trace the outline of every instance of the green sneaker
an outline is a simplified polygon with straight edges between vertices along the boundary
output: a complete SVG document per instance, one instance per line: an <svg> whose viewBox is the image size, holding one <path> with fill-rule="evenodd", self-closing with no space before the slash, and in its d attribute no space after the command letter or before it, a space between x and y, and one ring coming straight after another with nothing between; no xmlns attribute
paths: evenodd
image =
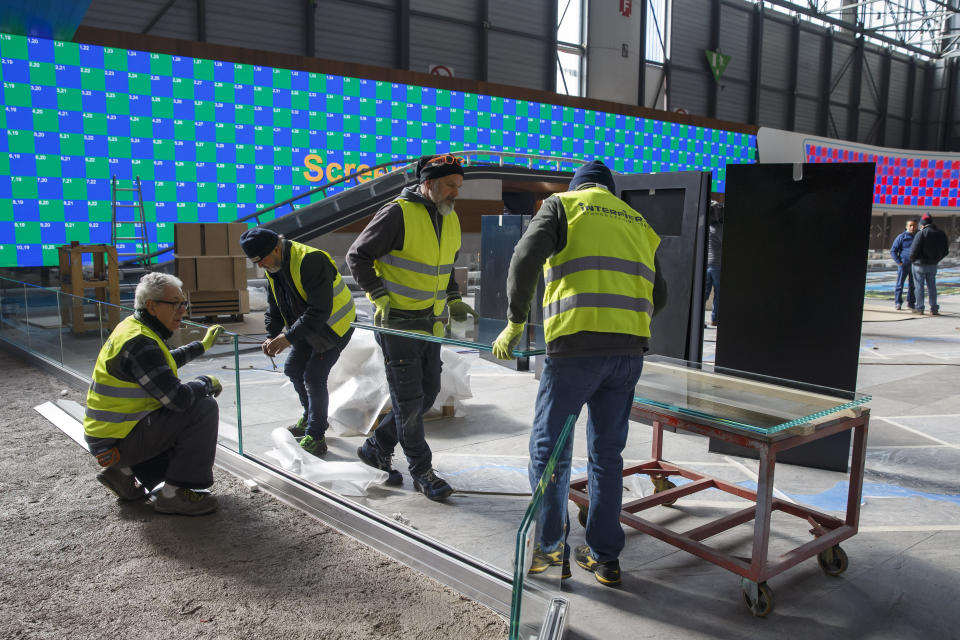
<svg viewBox="0 0 960 640"><path fill-rule="evenodd" d="M593 572L597 581L606 586L616 586L621 583L620 568L618 559L604 562L599 562L593 557L589 546L585 544L576 547L574 553L577 564L582 568L588 571Z"/></svg>
<svg viewBox="0 0 960 640"><path fill-rule="evenodd" d="M299 445L302 449L315 456L322 456L327 453L328 447L324 436L317 438L306 434L300 441Z"/></svg>
<svg viewBox="0 0 960 640"><path fill-rule="evenodd" d="M302 416L296 423L287 427L287 430L297 439L305 437L306 427L306 417Z"/></svg>
<svg viewBox="0 0 960 640"><path fill-rule="evenodd" d="M564 550L562 546L555 551L550 553L542 552L538 545L535 549L531 565L528 573L533 574L542 573L552 566L561 566L561 579L567 579L572 576L569 559L564 559L563 554Z"/></svg>

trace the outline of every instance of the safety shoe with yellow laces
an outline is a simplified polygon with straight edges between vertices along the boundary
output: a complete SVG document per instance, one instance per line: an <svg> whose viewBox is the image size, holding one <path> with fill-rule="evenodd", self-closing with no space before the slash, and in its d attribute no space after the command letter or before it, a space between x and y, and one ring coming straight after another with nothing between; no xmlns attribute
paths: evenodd
<svg viewBox="0 0 960 640"><path fill-rule="evenodd" d="M575 559L578 565L585 570L593 572L598 582L606 586L616 586L621 583L621 579L619 561L616 559L610 561L602 562L597 561L592 555L589 545L579 545L574 550Z"/></svg>

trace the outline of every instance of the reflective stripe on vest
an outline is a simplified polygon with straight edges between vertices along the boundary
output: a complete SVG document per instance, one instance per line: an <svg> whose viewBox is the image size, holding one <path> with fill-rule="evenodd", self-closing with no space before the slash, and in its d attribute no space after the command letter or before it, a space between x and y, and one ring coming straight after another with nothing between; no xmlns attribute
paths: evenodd
<svg viewBox="0 0 960 640"><path fill-rule="evenodd" d="M559 337L584 331L627 334L650 337L650 320L653 312L652 293L655 276L654 256L660 239L641 215L605 189L592 187L583 190L558 194L567 217L567 243L563 250L547 259L543 271L546 286L543 301L545 338L548 343Z"/></svg>
<svg viewBox="0 0 960 640"><path fill-rule="evenodd" d="M325 323L337 334L342 337L350 328L350 324L355 320L356 314L352 294L346 285L330 255L323 250L311 247L294 241L290 241L290 273L295 289L305 304L307 296L302 283L302 274L301 270L303 260L308 254L316 252L322 253L334 267L336 274L332 287L333 306L329 317ZM274 299L280 308L279 301L275 288L274 278L267 272L267 279ZM287 327L291 326L291 321L284 316L284 322Z"/></svg>
<svg viewBox="0 0 960 640"><path fill-rule="evenodd" d="M177 367L172 355L160 337L151 329L131 315L121 321L111 333L100 352L92 376L92 382L88 390L84 422L84 430L87 435L100 438L124 438L141 419L162 406L161 402L152 396L139 384L114 377L107 369L107 364L117 356L128 341L142 335L154 340L160 348L169 367L177 375Z"/></svg>
<svg viewBox="0 0 960 640"><path fill-rule="evenodd" d="M392 308L404 310L419 310L432 308L435 316L442 314L446 304L446 291L453 269L455 257L460 248L461 240L459 218L455 212L440 217L441 231L439 241L429 213L424 205L397 198L403 214L404 232L403 247L375 260L374 267L377 274L382 280L387 291Z"/></svg>

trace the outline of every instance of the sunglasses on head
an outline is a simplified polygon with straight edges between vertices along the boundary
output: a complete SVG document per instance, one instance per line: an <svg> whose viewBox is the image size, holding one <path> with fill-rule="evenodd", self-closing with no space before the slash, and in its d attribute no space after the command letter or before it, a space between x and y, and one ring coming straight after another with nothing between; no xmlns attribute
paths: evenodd
<svg viewBox="0 0 960 640"><path fill-rule="evenodd" d="M465 163L465 159L449 154L438 156L431 159L427 162L427 165L434 165L455 164L462 167Z"/></svg>

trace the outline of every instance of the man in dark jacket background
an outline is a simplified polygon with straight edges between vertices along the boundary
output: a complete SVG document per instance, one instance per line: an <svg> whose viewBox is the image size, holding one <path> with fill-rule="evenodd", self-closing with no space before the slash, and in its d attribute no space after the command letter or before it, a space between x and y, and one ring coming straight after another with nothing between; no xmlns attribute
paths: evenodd
<svg viewBox="0 0 960 640"><path fill-rule="evenodd" d="M906 230L894 240L890 252L892 258L898 267L898 272L895 287L895 306L898 311L902 308L902 293L905 279L908 284L907 304L910 309L914 309L916 305L915 300L915 286L910 259L911 250L914 238L917 231L917 220L911 219L906 222Z"/></svg>
<svg viewBox="0 0 960 640"><path fill-rule="evenodd" d="M301 437L300 446L312 455L323 456L328 449L325 437L328 421L329 393L327 387L329 373L352 336L353 330L350 324L355 318L355 310L351 294L329 255L321 250L285 239L269 229L257 227L244 232L240 239L241 246L250 260L266 270L270 290L268 294L269 307L265 315L265 326L268 338L261 346L264 353L272 358L288 347L293 347L284 365L284 371L298 394L304 414L296 424L288 428L295 437Z"/></svg>
<svg viewBox="0 0 960 640"><path fill-rule="evenodd" d="M927 213L922 216L920 223L921 228L914 238L910 255L916 288L916 308L913 313L924 314L924 289L928 286L931 315L939 315L939 307L937 303L936 276L938 263L946 256L949 250L949 241L945 233L934 225L931 215Z"/></svg>
<svg viewBox="0 0 960 640"><path fill-rule="evenodd" d="M721 257L723 230L723 217L724 203L711 200L708 217L708 234L706 280L704 290L704 303L709 296L712 288L713 296L710 325L716 327L718 319L719 301L719 289L721 269Z"/></svg>

